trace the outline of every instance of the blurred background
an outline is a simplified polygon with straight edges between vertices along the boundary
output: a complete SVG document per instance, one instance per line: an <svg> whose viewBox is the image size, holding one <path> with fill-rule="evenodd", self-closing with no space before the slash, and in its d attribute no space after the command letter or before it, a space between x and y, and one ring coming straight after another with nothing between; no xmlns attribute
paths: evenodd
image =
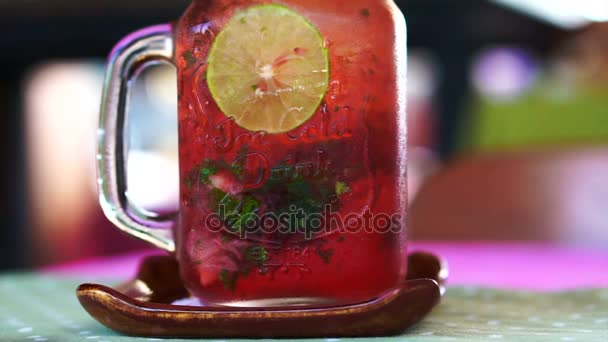
<svg viewBox="0 0 608 342"><path fill-rule="evenodd" d="M396 0L407 18L409 35L408 100L410 159L409 166L410 198L409 227L413 240L532 241L608 249L608 2L604 0ZM176 19L187 6L188 0L128 0L116 1L32 0L22 1L0 0L0 140L0 211L3 222L0 228L0 269L35 267L148 247L117 231L104 217L98 206L94 174L96 126L106 54L119 39L135 29ZM130 112L129 192L131 200L148 209L169 209L177 204L177 155L175 70L167 65L149 69L138 78Z"/></svg>

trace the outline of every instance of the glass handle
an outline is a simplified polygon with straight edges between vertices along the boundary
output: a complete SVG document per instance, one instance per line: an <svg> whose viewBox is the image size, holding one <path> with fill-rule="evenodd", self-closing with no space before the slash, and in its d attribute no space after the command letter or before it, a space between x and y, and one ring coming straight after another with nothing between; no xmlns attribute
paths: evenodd
<svg viewBox="0 0 608 342"><path fill-rule="evenodd" d="M131 88L134 80L139 72L148 66L162 62L173 64L173 38L172 27L169 23L142 29L131 34L118 43L110 54L104 83L98 134L98 144L97 165L99 200L102 208L108 219L120 229L127 233L150 243L164 250L171 252L175 252L175 244L172 234L176 214L161 215L149 212L130 203L127 196L126 171L126 153L125 132L127 125L127 110Z"/></svg>

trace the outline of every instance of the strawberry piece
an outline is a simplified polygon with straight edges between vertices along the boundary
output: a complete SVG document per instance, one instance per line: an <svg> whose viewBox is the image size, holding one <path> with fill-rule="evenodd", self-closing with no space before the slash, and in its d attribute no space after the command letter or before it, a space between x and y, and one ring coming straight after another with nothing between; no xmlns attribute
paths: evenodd
<svg viewBox="0 0 608 342"><path fill-rule="evenodd" d="M236 195L244 191L244 186L232 173L228 171L222 170L211 176L209 176L209 180L212 186L224 192L232 195Z"/></svg>

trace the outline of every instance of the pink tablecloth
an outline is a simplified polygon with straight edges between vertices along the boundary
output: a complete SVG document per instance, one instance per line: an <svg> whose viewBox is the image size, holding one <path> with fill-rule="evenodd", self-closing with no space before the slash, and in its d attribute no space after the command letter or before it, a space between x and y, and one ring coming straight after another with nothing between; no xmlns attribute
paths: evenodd
<svg viewBox="0 0 608 342"><path fill-rule="evenodd" d="M596 287L608 287L608 249L587 249L572 247L562 247L525 243L434 243L412 243L410 250L421 250L437 253L449 262L449 285L469 285L512 289L555 290ZM84 280L106 278L119 279L131 277L135 273L138 262L143 256L162 253L153 250L136 252L126 255L88 260L46 268L45 271L56 274L79 277Z"/></svg>

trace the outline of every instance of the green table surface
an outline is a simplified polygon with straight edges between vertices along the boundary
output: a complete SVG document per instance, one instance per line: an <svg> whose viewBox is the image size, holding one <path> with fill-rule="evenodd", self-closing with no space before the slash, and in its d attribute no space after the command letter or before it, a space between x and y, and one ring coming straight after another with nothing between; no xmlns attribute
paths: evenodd
<svg viewBox="0 0 608 342"><path fill-rule="evenodd" d="M608 341L608 289L593 289L563 292L543 292L511 291L471 287L450 287L440 305L422 322L400 336L379 338L362 338L357 340L392 341L584 341ZM80 306L75 296L75 289L80 282L76 279L40 274L6 274L0 276L0 341L101 341L161 341L157 339L125 337L115 333L96 322ZM315 339L314 341L339 342L354 339Z"/></svg>

